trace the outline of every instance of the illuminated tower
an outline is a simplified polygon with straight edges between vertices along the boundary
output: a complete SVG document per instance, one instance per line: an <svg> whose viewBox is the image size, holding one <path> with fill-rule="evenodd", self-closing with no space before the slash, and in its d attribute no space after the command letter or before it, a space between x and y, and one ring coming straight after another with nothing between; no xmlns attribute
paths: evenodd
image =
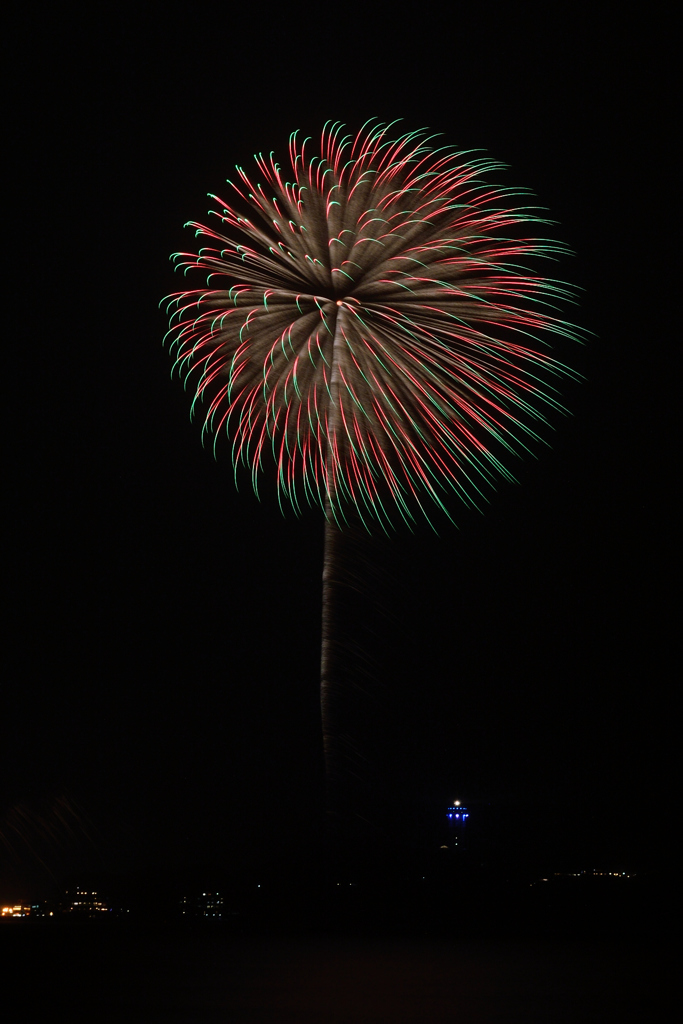
<svg viewBox="0 0 683 1024"><path fill-rule="evenodd" d="M455 800L452 805L447 808L447 820L449 832L450 845L456 849L465 848L467 839L467 824L469 817L468 808L461 804L460 800Z"/></svg>

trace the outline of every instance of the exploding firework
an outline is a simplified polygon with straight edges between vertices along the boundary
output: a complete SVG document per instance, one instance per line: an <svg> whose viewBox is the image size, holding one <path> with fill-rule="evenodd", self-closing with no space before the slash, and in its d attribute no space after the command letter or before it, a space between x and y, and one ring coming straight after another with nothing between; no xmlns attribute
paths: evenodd
<svg viewBox="0 0 683 1024"><path fill-rule="evenodd" d="M215 196L214 227L192 223L197 235L212 240L212 247L173 255L179 269L205 271L208 286L169 295L169 341L177 370L194 391L193 412L203 407L205 433L230 437L234 465L246 464L255 486L272 452L280 497L299 510L304 502L322 505L329 519L342 526L351 508L368 527L426 514L436 505L448 512L450 492L476 506L499 477L512 478L505 457L532 447L549 410L561 410L553 382L568 370L547 353L551 337L578 338L577 330L557 315L557 304L572 298L571 287L528 270L529 260L556 258L568 250L559 242L526 235L531 226L548 224L525 190L494 186L484 179L505 165L486 157L434 145L424 130L391 137L390 126L369 123L353 138L340 123L328 123L322 131L320 154L307 157L309 141L290 136L290 169L285 176L272 155L255 157L261 182L254 183L239 166L232 186L235 206Z"/></svg>
<svg viewBox="0 0 683 1024"><path fill-rule="evenodd" d="M320 154L307 158L308 139L290 138L290 169L285 176L272 155L255 157L261 182L254 183L240 167L233 183L234 206L215 195L214 228L192 223L197 235L212 240L211 247L174 255L178 269L204 271L208 285L168 296L169 340L177 371L194 392L192 410L204 409L204 434L230 438L235 472L242 463L250 470L255 490L266 462L274 456L279 496L299 511L303 503L321 505L326 517L323 580L321 706L329 811L335 812L329 784L340 776L340 686L343 642L336 634L342 526L359 518L366 527L391 525L439 507L448 513L452 493L476 506L499 477L511 479L505 455L520 455L537 441L548 412L561 410L554 383L567 369L547 352L552 337L579 339L578 330L558 316L558 305L574 297L570 286L529 269L535 259L556 259L568 250L559 242L527 234L549 223L525 190L494 186L485 179L505 166L489 158L434 145L424 129L392 138L389 126L368 122L354 138L338 123L328 123L322 131Z"/></svg>

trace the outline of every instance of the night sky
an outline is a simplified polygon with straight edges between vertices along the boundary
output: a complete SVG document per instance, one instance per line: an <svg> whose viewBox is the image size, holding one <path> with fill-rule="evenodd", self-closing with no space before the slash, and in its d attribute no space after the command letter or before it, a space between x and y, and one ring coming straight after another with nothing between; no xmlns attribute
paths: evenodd
<svg viewBox="0 0 683 1024"><path fill-rule="evenodd" d="M15 40L13 184L5 196L11 239L5 306L9 428L9 595L1 800L3 896L44 887L81 867L114 872L304 859L320 840L324 789L318 703L323 518L319 512L283 516L267 483L259 503L246 480L235 490L227 445L216 462L189 418L189 398L171 376L159 299L179 286L167 256L193 244L183 222L205 218L209 193L259 149L283 155L294 127L315 135L329 117L357 129L371 115L437 131L462 149L482 147L511 166L508 181L531 187L577 255L559 271L586 291L574 318L597 338L568 354L586 381L563 390L572 417L556 419L552 449L514 467L521 485L501 485L483 516L454 506L458 528L437 519L438 537L426 527L348 549L363 584L349 619L349 646L357 660L357 803L377 843L398 847L419 832L420 823L457 796L523 824L507 835L520 854L565 866L645 869L658 861L663 841L651 809L667 790L671 673L665 651L672 630L664 448L672 405L663 397L674 340L669 257L666 25L565 17L536 22L513 6L436 14L400 25L384 14L226 13L227 7L149 5L145 13L71 22L64 9L25 27ZM47 822L55 826L55 843L37 837Z"/></svg>

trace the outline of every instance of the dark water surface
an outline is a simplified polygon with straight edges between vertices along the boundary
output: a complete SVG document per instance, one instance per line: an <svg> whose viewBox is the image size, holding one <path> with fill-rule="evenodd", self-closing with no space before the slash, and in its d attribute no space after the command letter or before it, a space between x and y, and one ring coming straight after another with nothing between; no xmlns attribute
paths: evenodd
<svg viewBox="0 0 683 1024"><path fill-rule="evenodd" d="M229 936L221 932L145 933L124 930L67 932L28 931L22 922L8 922L1 935L3 990L17 1004L12 1019L59 1019L96 1024L215 1024L446 1024L589 1024L660 1020L652 995L660 990L666 969L659 947L643 942L507 939L502 941L339 937L259 938Z"/></svg>

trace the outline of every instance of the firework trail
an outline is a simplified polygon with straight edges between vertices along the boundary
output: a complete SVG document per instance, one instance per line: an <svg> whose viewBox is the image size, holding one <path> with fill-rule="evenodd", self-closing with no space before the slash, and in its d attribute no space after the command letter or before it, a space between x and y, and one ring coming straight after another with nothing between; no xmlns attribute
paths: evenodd
<svg viewBox="0 0 683 1024"><path fill-rule="evenodd" d="M16 868L32 863L38 865L57 883L55 871L74 858L81 859L85 854L90 855L94 849L93 829L73 800L64 793L38 806L19 803L6 810L0 819L0 861L7 859L7 867Z"/></svg>
<svg viewBox="0 0 683 1024"><path fill-rule="evenodd" d="M214 195L213 226L190 224L210 244L194 253L175 253L177 268L205 271L208 286L179 292L167 297L170 322L167 338L177 371L194 393L192 411L202 409L205 434L230 438L234 466L246 465L256 489L267 458L274 457L279 498L299 511L304 503L322 506L327 520L323 582L323 717L328 768L333 740L329 706L333 687L334 574L341 527L357 517L369 529L448 510L452 493L477 508L498 478L512 479L505 456L523 454L537 443L548 412L562 410L553 383L568 370L548 354L551 337L578 339L578 330L559 316L557 306L574 297L570 286L532 271L528 264L567 253L565 245L535 234L548 221L524 189L495 186L485 179L505 166L487 157L438 146L424 129L392 137L391 126L371 122L352 137L339 122L325 124L318 153L309 156L310 139L290 138L290 168L284 173L272 154L256 156L257 181L238 166L229 202Z"/></svg>

